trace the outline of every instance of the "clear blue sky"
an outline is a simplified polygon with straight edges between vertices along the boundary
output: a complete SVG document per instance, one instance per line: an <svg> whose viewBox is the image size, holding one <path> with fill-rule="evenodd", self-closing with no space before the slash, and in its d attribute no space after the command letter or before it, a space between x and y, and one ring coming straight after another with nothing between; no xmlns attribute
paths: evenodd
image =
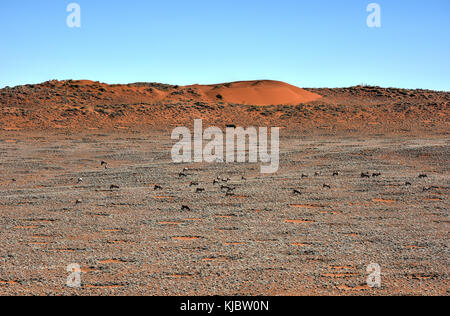
<svg viewBox="0 0 450 316"><path fill-rule="evenodd" d="M129 0L125 1L113 0L0 0L0 87L39 82L55 79L88 79L110 83L125 83L141 81L151 81L176 84L213 83L241 80L270 79L285 81L303 87L340 87L360 84L444 90L450 90L450 0L444 0L248 0ZM66 26L66 7L71 1L81 5L81 29L71 29ZM372 2L380 3L382 10L382 28L368 28L366 6Z"/></svg>

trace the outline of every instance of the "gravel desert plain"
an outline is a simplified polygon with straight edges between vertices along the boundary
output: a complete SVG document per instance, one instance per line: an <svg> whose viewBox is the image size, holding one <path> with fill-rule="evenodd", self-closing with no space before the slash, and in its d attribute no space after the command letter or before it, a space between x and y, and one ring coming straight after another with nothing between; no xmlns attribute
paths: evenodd
<svg viewBox="0 0 450 316"><path fill-rule="evenodd" d="M0 295L423 295L450 295L449 267L450 93L425 90L410 90L364 86L328 89L302 89L277 81L254 81L209 85L176 86L152 83L111 85L90 81L56 81L0 89ZM209 163L176 164L171 160L172 130L179 126L192 127L194 119L203 119L204 126L280 127L280 168L276 174L261 174L259 163ZM81 266L81 288L67 287L68 268L72 263ZM381 266L381 287L367 286L368 267L372 262Z"/></svg>

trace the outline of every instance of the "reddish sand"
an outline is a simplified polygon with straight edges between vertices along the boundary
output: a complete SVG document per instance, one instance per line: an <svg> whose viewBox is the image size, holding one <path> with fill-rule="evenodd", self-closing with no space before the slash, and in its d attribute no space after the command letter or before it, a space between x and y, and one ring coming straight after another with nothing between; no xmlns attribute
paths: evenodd
<svg viewBox="0 0 450 316"><path fill-rule="evenodd" d="M195 118L204 119L204 126L211 125L223 127L230 124L238 126L277 126L288 129L310 133L324 133L340 131L357 131L367 134L392 132L409 134L413 131L433 131L438 133L448 131L450 112L450 93L425 90L411 90L362 86L333 89L303 89L277 81L253 81L206 85L178 86L155 83L138 83L123 85L111 85L86 80L80 81L56 81L0 89L0 130L12 131L23 130L46 130L53 129L77 131L95 130L130 129L170 130L177 126L190 126Z"/></svg>
<svg viewBox="0 0 450 316"><path fill-rule="evenodd" d="M291 85L277 81L263 80L265 81L244 81L231 83L227 83L215 85L199 85L189 86L199 90L211 101L222 101L230 103L265 106L266 105L277 105L281 104L290 105L295 105L317 100L322 97L319 95Z"/></svg>
<svg viewBox="0 0 450 316"><path fill-rule="evenodd" d="M0 221L0 295L273 295L448 295L448 230L450 93L422 90L409 90L359 86L339 89L299 89L283 83L266 81L183 87L152 83L110 85L89 81L52 81L41 84L0 89L0 210L2 217ZM204 125L277 126L284 128L280 136L280 169L276 175L262 176L255 164L174 164L170 156L172 126L191 126L194 118L204 118ZM75 261L82 267L82 288L75 289L64 286L68 276L64 268ZM382 288L366 287L367 264L379 262L382 268ZM229 178L236 196L229 197L213 181L218 176ZM206 190L199 196L189 184L195 180ZM361 172L382 172L380 177L361 178ZM177 176L184 166L188 168L186 180ZM154 185L161 185L163 190L153 191ZM190 211L182 210L181 205L189 205ZM108 189L117 184L121 189ZM108 161L108 170L101 162Z"/></svg>

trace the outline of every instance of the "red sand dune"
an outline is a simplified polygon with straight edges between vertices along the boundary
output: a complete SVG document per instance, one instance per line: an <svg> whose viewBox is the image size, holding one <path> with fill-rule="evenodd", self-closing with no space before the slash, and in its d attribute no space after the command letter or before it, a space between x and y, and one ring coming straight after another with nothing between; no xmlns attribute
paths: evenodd
<svg viewBox="0 0 450 316"><path fill-rule="evenodd" d="M231 103L251 105L259 105L263 106L270 105L278 105L282 104L289 105L296 105L301 103L305 103L317 100L322 97L319 95L291 85L284 82L265 80L259 81L244 81L212 85L194 85L189 87L198 89L212 101L222 99L226 102Z"/></svg>

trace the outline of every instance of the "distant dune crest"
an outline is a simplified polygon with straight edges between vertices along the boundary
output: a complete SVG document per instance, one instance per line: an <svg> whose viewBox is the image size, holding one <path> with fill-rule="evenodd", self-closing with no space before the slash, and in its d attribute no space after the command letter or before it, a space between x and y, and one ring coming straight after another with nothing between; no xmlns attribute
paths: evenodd
<svg viewBox="0 0 450 316"><path fill-rule="evenodd" d="M296 105L301 103L305 103L317 100L322 96L283 82L266 80L260 80L258 81L243 81L212 85L197 85L189 86L200 90L210 101L221 99L226 102L239 104L254 105L262 105L260 106L285 104L288 105Z"/></svg>

